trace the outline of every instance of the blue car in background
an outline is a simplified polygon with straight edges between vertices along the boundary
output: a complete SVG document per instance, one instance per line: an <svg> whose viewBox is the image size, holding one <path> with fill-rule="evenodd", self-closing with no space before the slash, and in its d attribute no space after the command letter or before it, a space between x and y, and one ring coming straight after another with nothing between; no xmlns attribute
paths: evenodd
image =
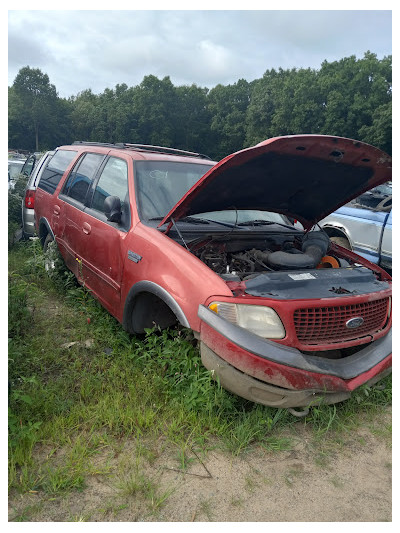
<svg viewBox="0 0 400 533"><path fill-rule="evenodd" d="M390 271L392 267L392 184L388 182L368 191L336 211L321 221L320 225L326 232L332 241L364 257L370 261Z"/></svg>

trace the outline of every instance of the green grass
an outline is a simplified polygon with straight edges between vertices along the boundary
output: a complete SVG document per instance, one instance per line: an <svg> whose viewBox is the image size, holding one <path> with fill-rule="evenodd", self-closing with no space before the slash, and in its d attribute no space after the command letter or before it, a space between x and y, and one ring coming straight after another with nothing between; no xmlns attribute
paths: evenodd
<svg viewBox="0 0 400 533"><path fill-rule="evenodd" d="M163 442L174 451L177 469L186 472L196 456L204 458L210 449L217 447L234 455L250 450L252 445L260 444L270 453L291 449L290 428L305 424L314 431L315 439L337 438L376 414L391 402L391 379L386 377L384 389L361 387L349 401L333 406L313 407L305 418L299 419L285 410L256 405L224 391L202 365L196 342L189 330L151 331L143 338L129 336L118 322L105 311L87 291L77 286L69 273L52 280L45 274L40 247L36 241L15 245L9 253L9 486L11 490L23 493L33 490L53 496L83 490L90 475L114 475L116 467L105 461L100 469L95 459L105 454L114 461L123 440L135 441L141 460L155 464L159 451L156 445L145 444ZM154 485L138 471L135 478L125 478L125 492L140 490L152 511L157 511L170 493L157 492ZM205 504L202 513L209 516ZM44 458L43 449L50 450Z"/></svg>

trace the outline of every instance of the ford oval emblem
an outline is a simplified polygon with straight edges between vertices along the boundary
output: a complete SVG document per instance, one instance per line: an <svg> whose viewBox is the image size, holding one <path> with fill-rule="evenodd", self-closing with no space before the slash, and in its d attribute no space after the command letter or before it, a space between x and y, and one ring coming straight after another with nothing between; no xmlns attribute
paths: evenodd
<svg viewBox="0 0 400 533"><path fill-rule="evenodd" d="M351 319L346 322L346 327L350 329L354 329L359 327L364 323L364 319L361 317L356 317Z"/></svg>

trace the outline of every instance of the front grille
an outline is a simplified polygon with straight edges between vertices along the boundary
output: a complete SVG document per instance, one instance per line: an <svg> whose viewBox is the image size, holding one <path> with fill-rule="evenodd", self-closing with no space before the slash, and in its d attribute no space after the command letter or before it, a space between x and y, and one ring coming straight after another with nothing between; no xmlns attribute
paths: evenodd
<svg viewBox="0 0 400 533"><path fill-rule="evenodd" d="M384 328L387 321L389 298L350 305L299 309L294 312L294 321L296 333L299 341L303 344L311 345L326 344L333 344L358 339L365 336L375 334ZM346 325L346 321L356 317L362 317L364 321L362 325L354 329L349 329Z"/></svg>

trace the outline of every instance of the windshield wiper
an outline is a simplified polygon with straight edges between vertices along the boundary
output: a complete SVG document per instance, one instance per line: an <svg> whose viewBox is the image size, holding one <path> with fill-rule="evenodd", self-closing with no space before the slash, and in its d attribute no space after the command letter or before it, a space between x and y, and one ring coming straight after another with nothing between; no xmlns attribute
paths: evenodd
<svg viewBox="0 0 400 533"><path fill-rule="evenodd" d="M208 224L213 223L227 227L232 228L236 227L236 225L231 223L213 220L211 219L202 218L190 216L186 216L178 220L177 222L181 222L198 223L204 223Z"/></svg>
<svg viewBox="0 0 400 533"><path fill-rule="evenodd" d="M197 224L205 224L203 223L209 224L210 222L210 221L206 219L189 216L187 216L178 220L177 222L187 222Z"/></svg>
<svg viewBox="0 0 400 533"><path fill-rule="evenodd" d="M277 225L290 229L296 229L294 226L288 225L282 223L271 221L269 221L258 219L255 220L243 222L238 224L238 226L252 226L273 225Z"/></svg>
<svg viewBox="0 0 400 533"><path fill-rule="evenodd" d="M202 219L189 216L187 216L175 221L175 223L184 222L192 223L196 224L204 224L204 223L208 224L212 221L210 221L206 219ZM163 220L164 217L160 216L161 217L153 217L147 220L151 221L154 221Z"/></svg>
<svg viewBox="0 0 400 533"><path fill-rule="evenodd" d="M212 224L212 223L220 225L231 228L235 228L239 225L231 223L226 222L218 221L210 219L201 218L190 216L185 216L174 222L177 223L184 222L196 224ZM150 221L156 221L163 220L164 217L160 216L161 217L154 217L147 219Z"/></svg>

